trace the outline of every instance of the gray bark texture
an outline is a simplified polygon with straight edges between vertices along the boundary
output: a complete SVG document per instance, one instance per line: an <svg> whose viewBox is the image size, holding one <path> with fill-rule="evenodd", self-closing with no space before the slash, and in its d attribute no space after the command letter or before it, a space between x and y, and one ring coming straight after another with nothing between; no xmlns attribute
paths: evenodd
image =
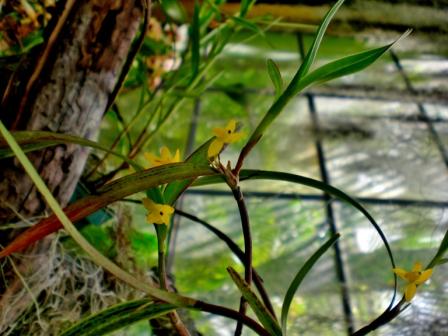
<svg viewBox="0 0 448 336"><path fill-rule="evenodd" d="M95 139L102 118L115 94L129 63L128 56L145 14L142 0L68 0L59 2L59 18L49 25L45 44L24 60L9 82L2 76L3 99L1 103L0 118L11 130L42 130L75 135L89 139ZM30 153L29 157L52 192L63 207L68 203L84 168L88 154L88 149L75 145L62 145ZM17 159L1 160L0 169L0 225L22 218L45 215L48 207ZM0 333L14 326L15 321L32 305L32 297L38 297L44 289L45 281L30 282L25 292L21 281L8 264L3 264L0 286ZM29 250L30 256L26 261L17 261L17 270L27 279L39 274L49 261L51 238L39 242ZM0 236L0 244L5 245L17 234L19 230L3 230Z"/></svg>
<svg viewBox="0 0 448 336"><path fill-rule="evenodd" d="M140 0L75 0L66 18L51 50L45 56L45 49L48 45L43 47L28 78L19 80L19 85L26 88L12 93L0 113L2 120L8 121L12 129L41 130L77 135L89 139L94 139L101 119L106 110L110 97L116 86L134 38L142 21L142 6ZM62 207L67 204L75 188L86 162L88 150L77 145L62 145L29 154L30 158ZM46 204L18 162L13 159L8 161L3 160L0 169L0 224L16 218L15 211L25 218L45 213ZM39 62L44 64L39 71L38 67Z"/></svg>

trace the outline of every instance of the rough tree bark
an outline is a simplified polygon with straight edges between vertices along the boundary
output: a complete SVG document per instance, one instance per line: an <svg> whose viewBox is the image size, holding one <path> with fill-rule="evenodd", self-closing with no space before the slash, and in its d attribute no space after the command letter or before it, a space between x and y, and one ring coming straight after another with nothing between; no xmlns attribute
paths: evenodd
<svg viewBox="0 0 448 336"><path fill-rule="evenodd" d="M74 3L57 35L44 46L28 78L19 78L19 89L10 94L2 109L1 116L13 129L43 130L71 134L90 139L95 137L101 119L107 107L110 96L114 90L142 18L143 7L140 0L84 0L80 1L67 1L66 6ZM64 207L67 203L77 183L87 158L88 150L76 145L68 145L55 147L31 154L30 157L54 195ZM3 161L0 171L0 223L15 218L14 209L25 217L41 214L46 208L45 203L19 164L15 160ZM53 41L53 48L49 51L49 46Z"/></svg>
<svg viewBox="0 0 448 336"><path fill-rule="evenodd" d="M4 91L0 113L0 118L12 130L41 130L71 134L89 139L93 139L97 133L100 121L124 73L133 41L137 34L145 13L144 0L68 0L59 2L61 6L59 18L51 28L45 44L34 55L34 59L22 63L26 68L19 68L9 82L9 86L1 85ZM32 153L29 156L52 192L63 207L67 204L75 188L86 162L88 150L76 145L63 145ZM26 218L44 214L46 205L19 163L15 160L2 160L0 168L0 225L17 218L16 213ZM10 300L22 286L20 281L11 269L7 273L4 268L0 289L0 320L12 323L30 304L32 298L28 296L16 302ZM45 259L36 258L18 266L21 272L28 275L38 271ZM18 231L12 230L7 235L3 229L0 239L0 244L5 244ZM45 250L48 246L48 241L44 241L34 247L33 253ZM43 288L30 288L36 297ZM0 333L5 325L0 325Z"/></svg>

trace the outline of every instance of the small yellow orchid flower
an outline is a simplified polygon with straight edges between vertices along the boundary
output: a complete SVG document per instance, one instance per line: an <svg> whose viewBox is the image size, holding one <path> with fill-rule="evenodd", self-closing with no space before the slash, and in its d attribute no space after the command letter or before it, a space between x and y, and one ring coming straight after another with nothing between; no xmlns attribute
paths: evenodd
<svg viewBox="0 0 448 336"><path fill-rule="evenodd" d="M142 201L144 206L148 211L148 214L146 218L149 223L170 225L171 216L174 212L174 208L168 205L164 204L158 204L154 202L148 198L144 198Z"/></svg>
<svg viewBox="0 0 448 336"><path fill-rule="evenodd" d="M179 149L177 149L174 156L171 153L169 149L165 146L163 146L160 150L160 158L155 155L151 153L144 153L144 155L148 162L150 163L151 167L155 167L167 164L180 162L180 154Z"/></svg>
<svg viewBox="0 0 448 336"><path fill-rule="evenodd" d="M229 122L225 128L213 128L213 132L216 137L209 146L208 151L208 156L209 158L217 156L221 151L225 143L226 144L233 143L241 139L244 134L243 133L235 132L237 121L232 119Z"/></svg>
<svg viewBox="0 0 448 336"><path fill-rule="evenodd" d="M431 269L427 269L422 271L422 263L416 262L413 267L412 271L409 272L403 269L399 268L394 268L393 271L394 273L404 280L408 282L405 289L405 300L408 302L412 300L416 293L417 287L427 281L431 277L433 270Z"/></svg>

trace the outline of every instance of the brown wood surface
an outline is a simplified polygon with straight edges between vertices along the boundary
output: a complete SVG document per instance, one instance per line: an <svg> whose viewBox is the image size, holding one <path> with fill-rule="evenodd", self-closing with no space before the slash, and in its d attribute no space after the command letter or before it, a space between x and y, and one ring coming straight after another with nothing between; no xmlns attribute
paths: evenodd
<svg viewBox="0 0 448 336"><path fill-rule="evenodd" d="M100 121L108 106L125 71L129 53L144 17L144 8L142 0L69 0L60 2L59 15L49 26L45 44L22 62L12 78L1 86L3 93L0 117L10 129L43 130L76 135L89 139L94 139L98 131ZM63 145L31 153L29 157L61 205L66 206L83 170L89 150L75 145ZM13 221L22 216L27 218L46 214L46 204L16 159L2 160L0 167L0 225ZM8 263L2 268L3 280L0 284L0 335L32 304L31 297L27 294L23 296L23 284ZM45 265L51 240L46 239L33 246L29 251L30 257L24 261L16 261L18 270L26 277L35 274ZM29 292L37 298L42 291L44 283L29 283ZM2 245L17 234L17 230L3 230L0 239Z"/></svg>
<svg viewBox="0 0 448 336"><path fill-rule="evenodd" d="M13 129L42 130L71 134L91 139L95 138L102 117L107 107L109 97L114 90L134 38L142 21L142 5L140 0L84 0L75 2L55 39L49 40L37 57L34 68L28 72L27 77L16 79L23 89L15 92L10 96L1 112L2 119L9 120ZM65 206L70 198L84 167L89 150L76 145L63 145L30 154L30 158L61 205ZM42 214L47 207L20 165L15 160L3 161L0 170L0 223L8 221L15 217L13 209L26 217ZM50 51L48 47L50 42L54 42Z"/></svg>

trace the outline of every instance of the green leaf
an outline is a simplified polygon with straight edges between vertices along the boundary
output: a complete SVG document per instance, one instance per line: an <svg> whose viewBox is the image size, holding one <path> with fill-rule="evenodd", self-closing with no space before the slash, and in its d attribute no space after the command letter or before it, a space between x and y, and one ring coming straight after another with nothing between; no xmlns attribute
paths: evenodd
<svg viewBox="0 0 448 336"><path fill-rule="evenodd" d="M440 259L437 263L437 265L441 265L447 263L448 263L448 258L444 258Z"/></svg>
<svg viewBox="0 0 448 336"><path fill-rule="evenodd" d="M166 15L174 21L178 23L183 23L187 22L187 13L181 1L173 0L161 0L161 4L162 8Z"/></svg>
<svg viewBox="0 0 448 336"><path fill-rule="evenodd" d="M319 27L312 45L307 55L296 73L286 89L276 100L270 108L249 139L245 147L251 147L258 141L268 127L279 114L292 97L293 97L306 87L301 84L301 79L308 71L314 61L319 47L329 23L336 12L342 4L344 0L339 0L330 10L326 15Z"/></svg>
<svg viewBox="0 0 448 336"><path fill-rule="evenodd" d="M388 45L366 51L340 59L322 66L304 77L298 85L301 89L312 84L321 83L357 72L363 70L373 63L388 50L389 50L393 43Z"/></svg>
<svg viewBox="0 0 448 336"><path fill-rule="evenodd" d="M321 43L329 24L336 13L341 6L344 2L344 0L338 0L327 13L324 18L319 27L315 37L311 46L300 67L296 75L292 81L300 81L303 76L306 75L314 62L319 48Z"/></svg>
<svg viewBox="0 0 448 336"><path fill-rule="evenodd" d="M277 97L282 93L283 89L283 80L281 74L277 65L272 59L268 59L267 61L267 65L268 73L272 82L274 86L275 92L275 94Z"/></svg>
<svg viewBox="0 0 448 336"><path fill-rule="evenodd" d="M175 163L156 167L135 173L116 180L98 189L96 194L88 196L69 205L64 211L70 220L75 222L114 202L136 193L150 189L176 180L185 181L193 180L199 176L204 175L216 174L209 166L185 162L187 163ZM14 252L19 251L27 247L31 244L41 239L47 235L60 229L61 223L58 216L53 215L42 220L32 227L26 230L14 239L10 244L0 251L0 258L4 257Z"/></svg>
<svg viewBox="0 0 448 336"><path fill-rule="evenodd" d="M373 63L397 42L401 39L408 35L410 32L409 30L394 42L386 46L374 49L343 58L325 65L313 71L299 80L299 72L297 72L293 79L285 90L282 95L280 95L269 109L264 117L254 131L243 150L254 145L261 137L267 128L281 112L289 101L304 89L312 84L320 83L357 72L364 69Z"/></svg>
<svg viewBox="0 0 448 336"><path fill-rule="evenodd" d="M257 25L253 22L243 18L235 16L232 16L231 19L232 20L242 27L252 31L261 36L265 36L265 34L263 30Z"/></svg>
<svg viewBox="0 0 448 336"><path fill-rule="evenodd" d="M296 292L303 280L317 261L336 241L341 235L337 234L332 237L313 254L305 263L301 268L294 278L290 285L288 289L282 306L281 319L282 329L283 335L287 336L287 319L290 306Z"/></svg>
<svg viewBox="0 0 448 336"><path fill-rule="evenodd" d="M438 264L439 264L440 260L444 260L442 258L448 249L448 230L447 230L437 251L435 255L431 261L426 268L431 268Z"/></svg>
<svg viewBox="0 0 448 336"><path fill-rule="evenodd" d="M166 187L163 195L165 200L166 204L173 204L184 190L193 183L196 178L185 180L180 180L169 183ZM209 139L208 141L201 146L186 159L185 162L209 167L209 162L207 154L209 145L213 139Z"/></svg>
<svg viewBox="0 0 448 336"><path fill-rule="evenodd" d="M29 52L32 48L38 45L43 43L45 41L42 35L42 31L41 30L37 30L37 31L32 32L25 37L22 41L23 48L22 48L20 52L25 53Z"/></svg>
<svg viewBox="0 0 448 336"><path fill-rule="evenodd" d="M248 303L261 323L271 335L276 336L281 336L282 334L280 327L271 314L266 308L256 294L252 291L250 287L240 276L232 267L228 267L227 269L232 279L237 286L241 293Z"/></svg>
<svg viewBox="0 0 448 336"><path fill-rule="evenodd" d="M230 40L233 34L234 34L234 30L228 25L224 25L215 30L204 39L203 43L211 43L212 45L210 52L210 57L215 57L219 55Z"/></svg>
<svg viewBox="0 0 448 336"><path fill-rule="evenodd" d="M175 309L174 305L162 303L152 303L152 301L148 299L142 299L140 300L130 301L125 303L113 306L102 311L94 315L88 317L78 322L68 329L62 332L61 336L76 336L80 335L87 336L100 336L118 330L144 319L152 319L168 313Z"/></svg>
<svg viewBox="0 0 448 336"><path fill-rule="evenodd" d="M198 2L196 0L194 4L194 8L193 19L191 27L191 41L192 55L191 59L192 65L192 80L196 77L199 71L200 61L200 25L199 16L200 8Z"/></svg>
<svg viewBox="0 0 448 336"><path fill-rule="evenodd" d="M206 7L208 13L215 15L217 20L220 21L222 17L221 14L219 7L215 4L214 0L205 0L205 1L209 7L209 11Z"/></svg>
<svg viewBox="0 0 448 336"><path fill-rule="evenodd" d="M76 144L101 150L121 158L137 170L142 168L132 160L97 143L77 136L52 132L40 131L15 131L17 132L10 132L25 153L50 147L62 144ZM15 155L4 139L0 137L0 159L7 158Z"/></svg>
<svg viewBox="0 0 448 336"><path fill-rule="evenodd" d="M257 0L243 0L241 1L240 12L240 17L245 17L250 9L256 1Z"/></svg>

